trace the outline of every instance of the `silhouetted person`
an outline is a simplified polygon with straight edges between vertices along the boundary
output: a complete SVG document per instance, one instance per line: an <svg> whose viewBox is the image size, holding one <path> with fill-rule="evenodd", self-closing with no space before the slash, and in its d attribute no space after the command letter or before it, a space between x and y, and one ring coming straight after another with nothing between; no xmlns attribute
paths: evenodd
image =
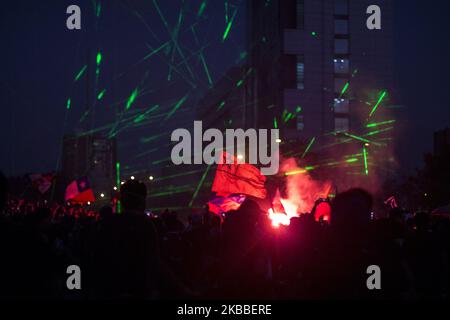
<svg viewBox="0 0 450 320"><path fill-rule="evenodd" d="M267 282L269 263L268 259L269 251L266 234L262 232L263 224L268 220L266 215L254 201L246 199L238 210L228 213L223 225L223 232L222 255L219 264L220 283L223 288L219 294L222 298L266 298L270 296L270 292L267 288Z"/></svg>
<svg viewBox="0 0 450 320"><path fill-rule="evenodd" d="M323 259L320 268L317 272L321 275L322 279L319 292L323 295L322 298L345 299L358 299L367 297L368 291L366 284L367 275L366 270L369 265L376 264L373 254L370 250L370 235L369 230L370 216L373 201L371 195L366 191L362 189L351 189L337 195L332 204L332 209L330 231L329 236L322 245L322 255Z"/></svg>
<svg viewBox="0 0 450 320"><path fill-rule="evenodd" d="M95 271L92 278L94 285L94 298L150 298L155 297L159 254L157 234L151 219L145 215L146 185L134 180L128 180L121 188L121 203L123 212L104 222L98 232L97 245L93 258L94 262L92 267Z"/></svg>

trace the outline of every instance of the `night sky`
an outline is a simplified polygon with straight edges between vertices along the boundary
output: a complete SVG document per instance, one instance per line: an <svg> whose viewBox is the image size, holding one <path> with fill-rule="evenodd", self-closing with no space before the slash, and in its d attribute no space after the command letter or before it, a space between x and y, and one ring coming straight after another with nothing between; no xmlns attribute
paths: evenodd
<svg viewBox="0 0 450 320"><path fill-rule="evenodd" d="M193 75L188 80L174 73L173 80L167 81L169 65L158 56L136 65L148 53L170 39L169 34L151 1L102 1L101 16L96 19L92 1L16 1L2 2L0 12L0 36L2 40L0 84L0 168L6 175L19 175L32 172L46 172L55 170L61 150L62 133L76 131L80 132L112 122L118 107L123 108L129 96L137 86L145 93L136 100L132 108L147 108L157 103L167 110L189 92L186 106L193 105L208 89L209 81L198 55L198 47L202 49L213 82L223 76L229 68L242 62L241 54L245 49L245 18L244 1L231 1L230 15L237 9L233 26L226 42L221 42L225 27L223 1L209 1L202 19L196 20L200 1L185 1L183 22L179 44L186 50ZM448 15L450 8L450 1L395 0L394 27L395 42L394 46L395 72L402 108L400 112L402 127L401 136L397 137L397 155L402 166L407 172L421 165L423 153L432 151L432 132L450 125L450 53ZM66 8L71 4L78 4L82 9L82 31L70 31L65 28ZM170 27L177 24L182 1L158 1ZM79 119L86 110L86 95L92 101L102 88L106 88L104 99L97 102L95 116L80 124ZM87 61L91 61L89 66L90 84L87 91L86 75L75 83L73 78ZM94 88L95 76L95 58L98 51L103 54L96 92ZM181 107L180 113L174 121L192 120ZM138 152L132 143L125 143L121 152ZM197 21L195 28L199 42L193 37L190 28ZM149 128L145 135L150 136L159 128ZM71 109L67 114L66 101L71 97ZM177 60L177 66L185 68L181 60ZM132 139L139 139L140 132ZM136 165L146 166L145 161Z"/></svg>

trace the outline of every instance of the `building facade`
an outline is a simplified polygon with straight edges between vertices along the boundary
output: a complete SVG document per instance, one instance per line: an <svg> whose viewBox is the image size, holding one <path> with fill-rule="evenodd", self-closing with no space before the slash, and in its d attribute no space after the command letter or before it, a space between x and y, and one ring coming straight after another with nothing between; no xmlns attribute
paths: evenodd
<svg viewBox="0 0 450 320"><path fill-rule="evenodd" d="M110 197L116 182L116 140L97 135L65 135L63 139L62 176L67 184L80 177L85 176L89 178L96 199L100 200L104 199L106 202ZM103 197L99 196L103 193Z"/></svg>
<svg viewBox="0 0 450 320"><path fill-rule="evenodd" d="M274 0L268 1L248 0L248 41L249 65L254 71L246 86L246 127L272 128L278 124L284 137L293 138L306 138L322 135L332 131L349 131L358 132L362 122L360 109L368 109L367 101L383 89L389 92L394 89L394 78L392 74L392 9L392 0L369 1L365 0ZM368 7L375 4L381 8L381 30L369 30L365 24L369 16L366 12ZM283 113L296 115L284 124Z"/></svg>

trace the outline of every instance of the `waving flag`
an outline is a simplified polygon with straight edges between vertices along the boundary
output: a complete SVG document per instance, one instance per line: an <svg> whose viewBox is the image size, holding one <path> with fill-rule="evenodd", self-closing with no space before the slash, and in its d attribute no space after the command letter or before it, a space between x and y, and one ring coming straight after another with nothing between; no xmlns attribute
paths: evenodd
<svg viewBox="0 0 450 320"><path fill-rule="evenodd" d="M208 202L209 211L214 213L220 215L225 212L231 211L232 210L236 210L239 208L246 198L245 195L230 195L226 197L224 197L218 196Z"/></svg>
<svg viewBox="0 0 450 320"><path fill-rule="evenodd" d="M30 174L29 177L31 181L33 187L39 191L42 194L46 193L50 188L51 187L54 176L53 174Z"/></svg>
<svg viewBox="0 0 450 320"><path fill-rule="evenodd" d="M79 202L83 203L96 201L94 195L87 177L82 177L76 180L75 180L68 185L66 189L65 196L65 201L70 200L74 202Z"/></svg>
<svg viewBox="0 0 450 320"><path fill-rule="evenodd" d="M263 199L266 197L266 192L265 185L266 177L260 173L259 169L252 165L244 163L241 164L237 162L236 158L225 152L223 152L223 159L222 163L218 165L212 188L212 191L220 195L226 196L232 194L243 194ZM231 164L228 164L226 159L232 159Z"/></svg>

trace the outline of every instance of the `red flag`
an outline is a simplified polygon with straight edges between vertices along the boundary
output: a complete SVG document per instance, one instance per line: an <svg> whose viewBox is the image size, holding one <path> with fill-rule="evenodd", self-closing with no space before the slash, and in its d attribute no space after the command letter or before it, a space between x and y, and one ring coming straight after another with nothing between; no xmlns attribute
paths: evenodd
<svg viewBox="0 0 450 320"><path fill-rule="evenodd" d="M70 200L74 202L79 202L83 203L96 201L94 195L89 183L88 179L86 177L82 177L72 182L67 186L65 196L65 201Z"/></svg>
<svg viewBox="0 0 450 320"><path fill-rule="evenodd" d="M52 179L53 181L54 175L52 174L30 174L29 177L32 183L32 185L35 189L39 190L40 193L43 194L49 190L52 184Z"/></svg>
<svg viewBox="0 0 450 320"><path fill-rule="evenodd" d="M244 163L239 165L236 158L223 151L223 159L222 163L218 165L212 188L212 191L217 193L219 195L228 195L233 193L238 194L243 194L263 199L266 197L266 190L264 185L266 180L265 176L261 174L259 169L249 164ZM227 164L226 158L232 159L231 164Z"/></svg>

